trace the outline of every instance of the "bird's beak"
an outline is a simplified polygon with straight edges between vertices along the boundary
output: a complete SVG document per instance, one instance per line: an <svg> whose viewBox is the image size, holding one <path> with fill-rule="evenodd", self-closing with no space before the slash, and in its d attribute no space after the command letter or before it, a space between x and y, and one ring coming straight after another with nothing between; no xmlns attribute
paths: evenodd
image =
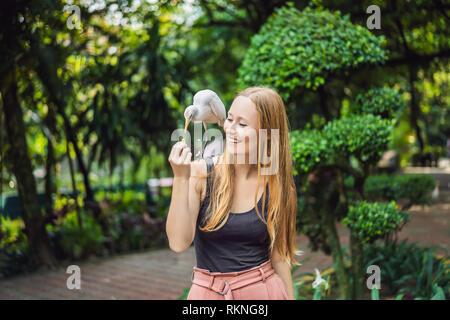
<svg viewBox="0 0 450 320"><path fill-rule="evenodd" d="M184 131L186 131L188 126L189 126L189 122L191 122L192 116L191 114L186 120L186 122L184 124Z"/></svg>
<svg viewBox="0 0 450 320"><path fill-rule="evenodd" d="M190 122L192 118L192 115L191 115L186 119L185 124L185 131L186 131Z"/></svg>
<svg viewBox="0 0 450 320"><path fill-rule="evenodd" d="M192 115L190 115L185 121L185 131L187 131L188 126L192 118ZM183 137L182 142L185 142L185 140Z"/></svg>

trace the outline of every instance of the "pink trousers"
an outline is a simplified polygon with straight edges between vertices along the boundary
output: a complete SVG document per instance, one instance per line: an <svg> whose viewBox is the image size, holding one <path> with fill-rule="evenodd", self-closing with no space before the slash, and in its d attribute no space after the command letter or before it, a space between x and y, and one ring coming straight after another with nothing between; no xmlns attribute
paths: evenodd
<svg viewBox="0 0 450 320"><path fill-rule="evenodd" d="M187 300L287 300L288 298L286 289L280 276L273 270L270 260L262 264L247 270L227 273L213 272L195 267L192 276L192 284L188 295Z"/></svg>

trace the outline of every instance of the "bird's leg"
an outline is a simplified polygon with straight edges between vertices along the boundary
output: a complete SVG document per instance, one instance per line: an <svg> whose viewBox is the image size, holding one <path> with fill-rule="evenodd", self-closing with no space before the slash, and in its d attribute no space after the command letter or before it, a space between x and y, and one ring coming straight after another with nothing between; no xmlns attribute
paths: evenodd
<svg viewBox="0 0 450 320"><path fill-rule="evenodd" d="M207 132L207 126L206 122L203 122L203 125L205 130L205 134L208 139Z"/></svg>
<svg viewBox="0 0 450 320"><path fill-rule="evenodd" d="M203 125L205 129L205 133L206 141L203 146L203 141L202 143L203 147L202 148L202 159L203 157L204 151L208 142L208 137L207 126L206 122L203 122Z"/></svg>

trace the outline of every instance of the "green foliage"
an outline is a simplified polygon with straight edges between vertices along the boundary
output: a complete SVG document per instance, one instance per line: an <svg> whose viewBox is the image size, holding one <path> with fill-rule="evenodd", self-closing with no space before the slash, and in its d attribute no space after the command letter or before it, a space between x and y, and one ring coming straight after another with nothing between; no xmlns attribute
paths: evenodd
<svg viewBox="0 0 450 320"><path fill-rule="evenodd" d="M322 298L321 289L319 285L316 289L315 287L313 298L313 300L321 300Z"/></svg>
<svg viewBox="0 0 450 320"><path fill-rule="evenodd" d="M312 287L312 283L314 282L316 274L310 272L306 272L298 274L295 277L294 274L304 264L308 261L315 257L311 255L299 261L301 265L294 266L291 270L291 275L293 284L294 292L294 296L295 300L310 300L314 298L314 294L318 299L319 293L315 294L318 289L320 293L320 300L322 298L322 294L326 296L330 293L331 288L330 284L326 290L326 285L322 283L322 284L315 288ZM331 278L327 274L323 279L329 284Z"/></svg>
<svg viewBox="0 0 450 320"><path fill-rule="evenodd" d="M157 218L151 218L147 210L149 207L147 206L144 192L131 190L113 192L107 191L97 191L96 196L102 203L102 209L99 218L101 224L103 224L106 239L109 249L114 252L126 252L132 250L137 250L165 245L164 218L158 216ZM159 201L164 201L165 197L160 197ZM162 205L156 205L161 209ZM165 211L168 207L164 206Z"/></svg>
<svg viewBox="0 0 450 320"><path fill-rule="evenodd" d="M375 284L372 288L371 293L371 300L379 300L379 290Z"/></svg>
<svg viewBox="0 0 450 320"><path fill-rule="evenodd" d="M343 219L342 223L347 226L358 238L363 243L371 242L391 232L396 231L400 222L406 221L410 218L408 213L397 210L397 206L394 201L386 204L384 203L372 203L365 201L361 201L353 205L350 205L348 215Z"/></svg>
<svg viewBox="0 0 450 320"><path fill-rule="evenodd" d="M431 204L432 199L431 194L434 189L436 184L436 180L433 176L425 174L414 174L394 175L383 174L379 175L372 175L367 178L364 185L364 193L367 199L374 200L380 199L389 201L393 200L406 199L410 200L410 204L421 205Z"/></svg>
<svg viewBox="0 0 450 320"><path fill-rule="evenodd" d="M391 121L371 114L365 115L355 115L328 122L323 129L325 138L328 146L333 152L337 156L348 158L348 157L353 156L363 162L375 163L379 160L384 150L386 150L391 139L391 135L393 130L393 126Z"/></svg>
<svg viewBox="0 0 450 320"><path fill-rule="evenodd" d="M402 294L399 294L397 295L395 300L402 300L402 299L404 295L405 294L400 293Z"/></svg>
<svg viewBox="0 0 450 320"><path fill-rule="evenodd" d="M355 99L355 104L353 105L352 112L358 114L368 114L380 115L382 118L389 119L395 118L395 116L400 110L404 108L404 104L401 96L396 89L390 88L373 88L366 92L361 94L357 95Z"/></svg>
<svg viewBox="0 0 450 320"><path fill-rule="evenodd" d="M238 82L240 86L264 85L276 88L282 97L287 100L294 89L301 87L315 90L326 82L327 77L336 72L358 67L362 64L383 62L387 57L386 52L382 49L383 37L377 37L364 27L352 24L348 15L342 16L339 11L331 12L327 10L306 8L301 13L293 5L276 9L274 13L261 28L259 32L252 37L250 47L239 70Z"/></svg>
<svg viewBox="0 0 450 320"><path fill-rule="evenodd" d="M292 153L295 160L294 174L298 174L300 172L310 172L320 165L327 161L330 156L331 150L329 148L322 132L318 130L295 130L290 132L290 141Z"/></svg>
<svg viewBox="0 0 450 320"><path fill-rule="evenodd" d="M433 294L434 294L431 298L431 300L446 300L444 290L440 287L436 285L433 285Z"/></svg>
<svg viewBox="0 0 450 320"><path fill-rule="evenodd" d="M141 191L129 190L111 192L100 190L95 195L97 199L104 200L106 199L114 204L114 208L115 212L125 211L130 212L140 213L144 209L146 204L145 193Z"/></svg>
<svg viewBox="0 0 450 320"><path fill-rule="evenodd" d="M300 268L302 264L311 259L311 257L310 257L302 260L302 263L291 268L291 275L294 292L294 299L297 300L301 300L303 297L302 298L299 294L299 286L297 285L297 281L294 276L294 274L296 271L296 270Z"/></svg>
<svg viewBox="0 0 450 320"><path fill-rule="evenodd" d="M437 247L419 247L418 242L414 243L408 244L406 239L399 243L395 242L391 242L386 245L382 245L375 243L365 248L364 253L364 258L367 266L374 264L380 266L383 292L387 295L397 295L397 299L401 299L405 296L409 299L416 298L428 300L434 298L442 298L441 293L448 293L450 290L450 264L447 258L436 254Z"/></svg>
<svg viewBox="0 0 450 320"><path fill-rule="evenodd" d="M22 219L11 219L8 217L5 218L0 215L0 278L13 276L14 275L30 271L36 268L36 262L31 255L28 243L27 237L23 231L24 223Z"/></svg>
<svg viewBox="0 0 450 320"><path fill-rule="evenodd" d="M96 196L100 202L90 208L94 214L89 211L81 210L82 228L79 227L76 211L71 198L68 202L62 198L57 202L61 205L66 202L61 210L65 212L65 216L61 216L55 221L55 225L47 225L47 231L49 232L60 259L82 259L92 255L105 256L105 255L157 247L166 245L164 218L151 218L146 211L145 194L131 190L121 192L97 191Z"/></svg>
<svg viewBox="0 0 450 320"><path fill-rule="evenodd" d="M67 214L60 228L61 237L60 244L67 255L73 259L87 258L90 255L101 255L103 242L104 239L101 227L87 211L82 211L81 213L83 224L82 228L79 227L76 212L71 212Z"/></svg>
<svg viewBox="0 0 450 320"><path fill-rule="evenodd" d="M186 300L189 294L190 288L185 288L183 289L183 293L180 297L179 296L177 300Z"/></svg>
<svg viewBox="0 0 450 320"><path fill-rule="evenodd" d="M447 138L450 134L450 122L445 119L450 119L450 95L447 93L450 92L450 80L447 63L447 67L446 69L434 72L427 72L423 78L421 77L417 82L417 87L418 91L421 95L422 100L421 105L421 118L424 124L423 128L427 143L429 144L425 146L424 152L438 152L441 156L446 155L445 148Z"/></svg>
<svg viewBox="0 0 450 320"><path fill-rule="evenodd" d="M295 175L299 172L309 172L319 167L332 162L337 157L347 157L354 156L361 161L374 163L380 159L383 150L385 150L390 141L393 128L391 121L371 114L358 116L356 115L331 121L326 124L322 131L316 130L295 130L290 132L290 140L293 156L295 160Z"/></svg>
<svg viewBox="0 0 450 320"><path fill-rule="evenodd" d="M25 226L23 221L21 218L15 219L11 219L8 217L4 217L0 214L0 248L11 247L9 248L16 246L14 245L22 240L26 242L26 236L22 231Z"/></svg>

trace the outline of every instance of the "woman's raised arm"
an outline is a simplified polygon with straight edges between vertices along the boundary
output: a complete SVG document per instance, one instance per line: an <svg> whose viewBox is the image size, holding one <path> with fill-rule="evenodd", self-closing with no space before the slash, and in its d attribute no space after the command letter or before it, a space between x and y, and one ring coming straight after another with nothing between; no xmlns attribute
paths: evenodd
<svg viewBox="0 0 450 320"><path fill-rule="evenodd" d="M191 244L195 235L195 230L198 213L200 207L201 181L204 172L206 176L206 164L203 159L196 161L191 161L191 153L189 147L183 142L177 142L172 149L169 159L174 175L171 201L166 222L166 232L171 250L178 253L185 251Z"/></svg>

